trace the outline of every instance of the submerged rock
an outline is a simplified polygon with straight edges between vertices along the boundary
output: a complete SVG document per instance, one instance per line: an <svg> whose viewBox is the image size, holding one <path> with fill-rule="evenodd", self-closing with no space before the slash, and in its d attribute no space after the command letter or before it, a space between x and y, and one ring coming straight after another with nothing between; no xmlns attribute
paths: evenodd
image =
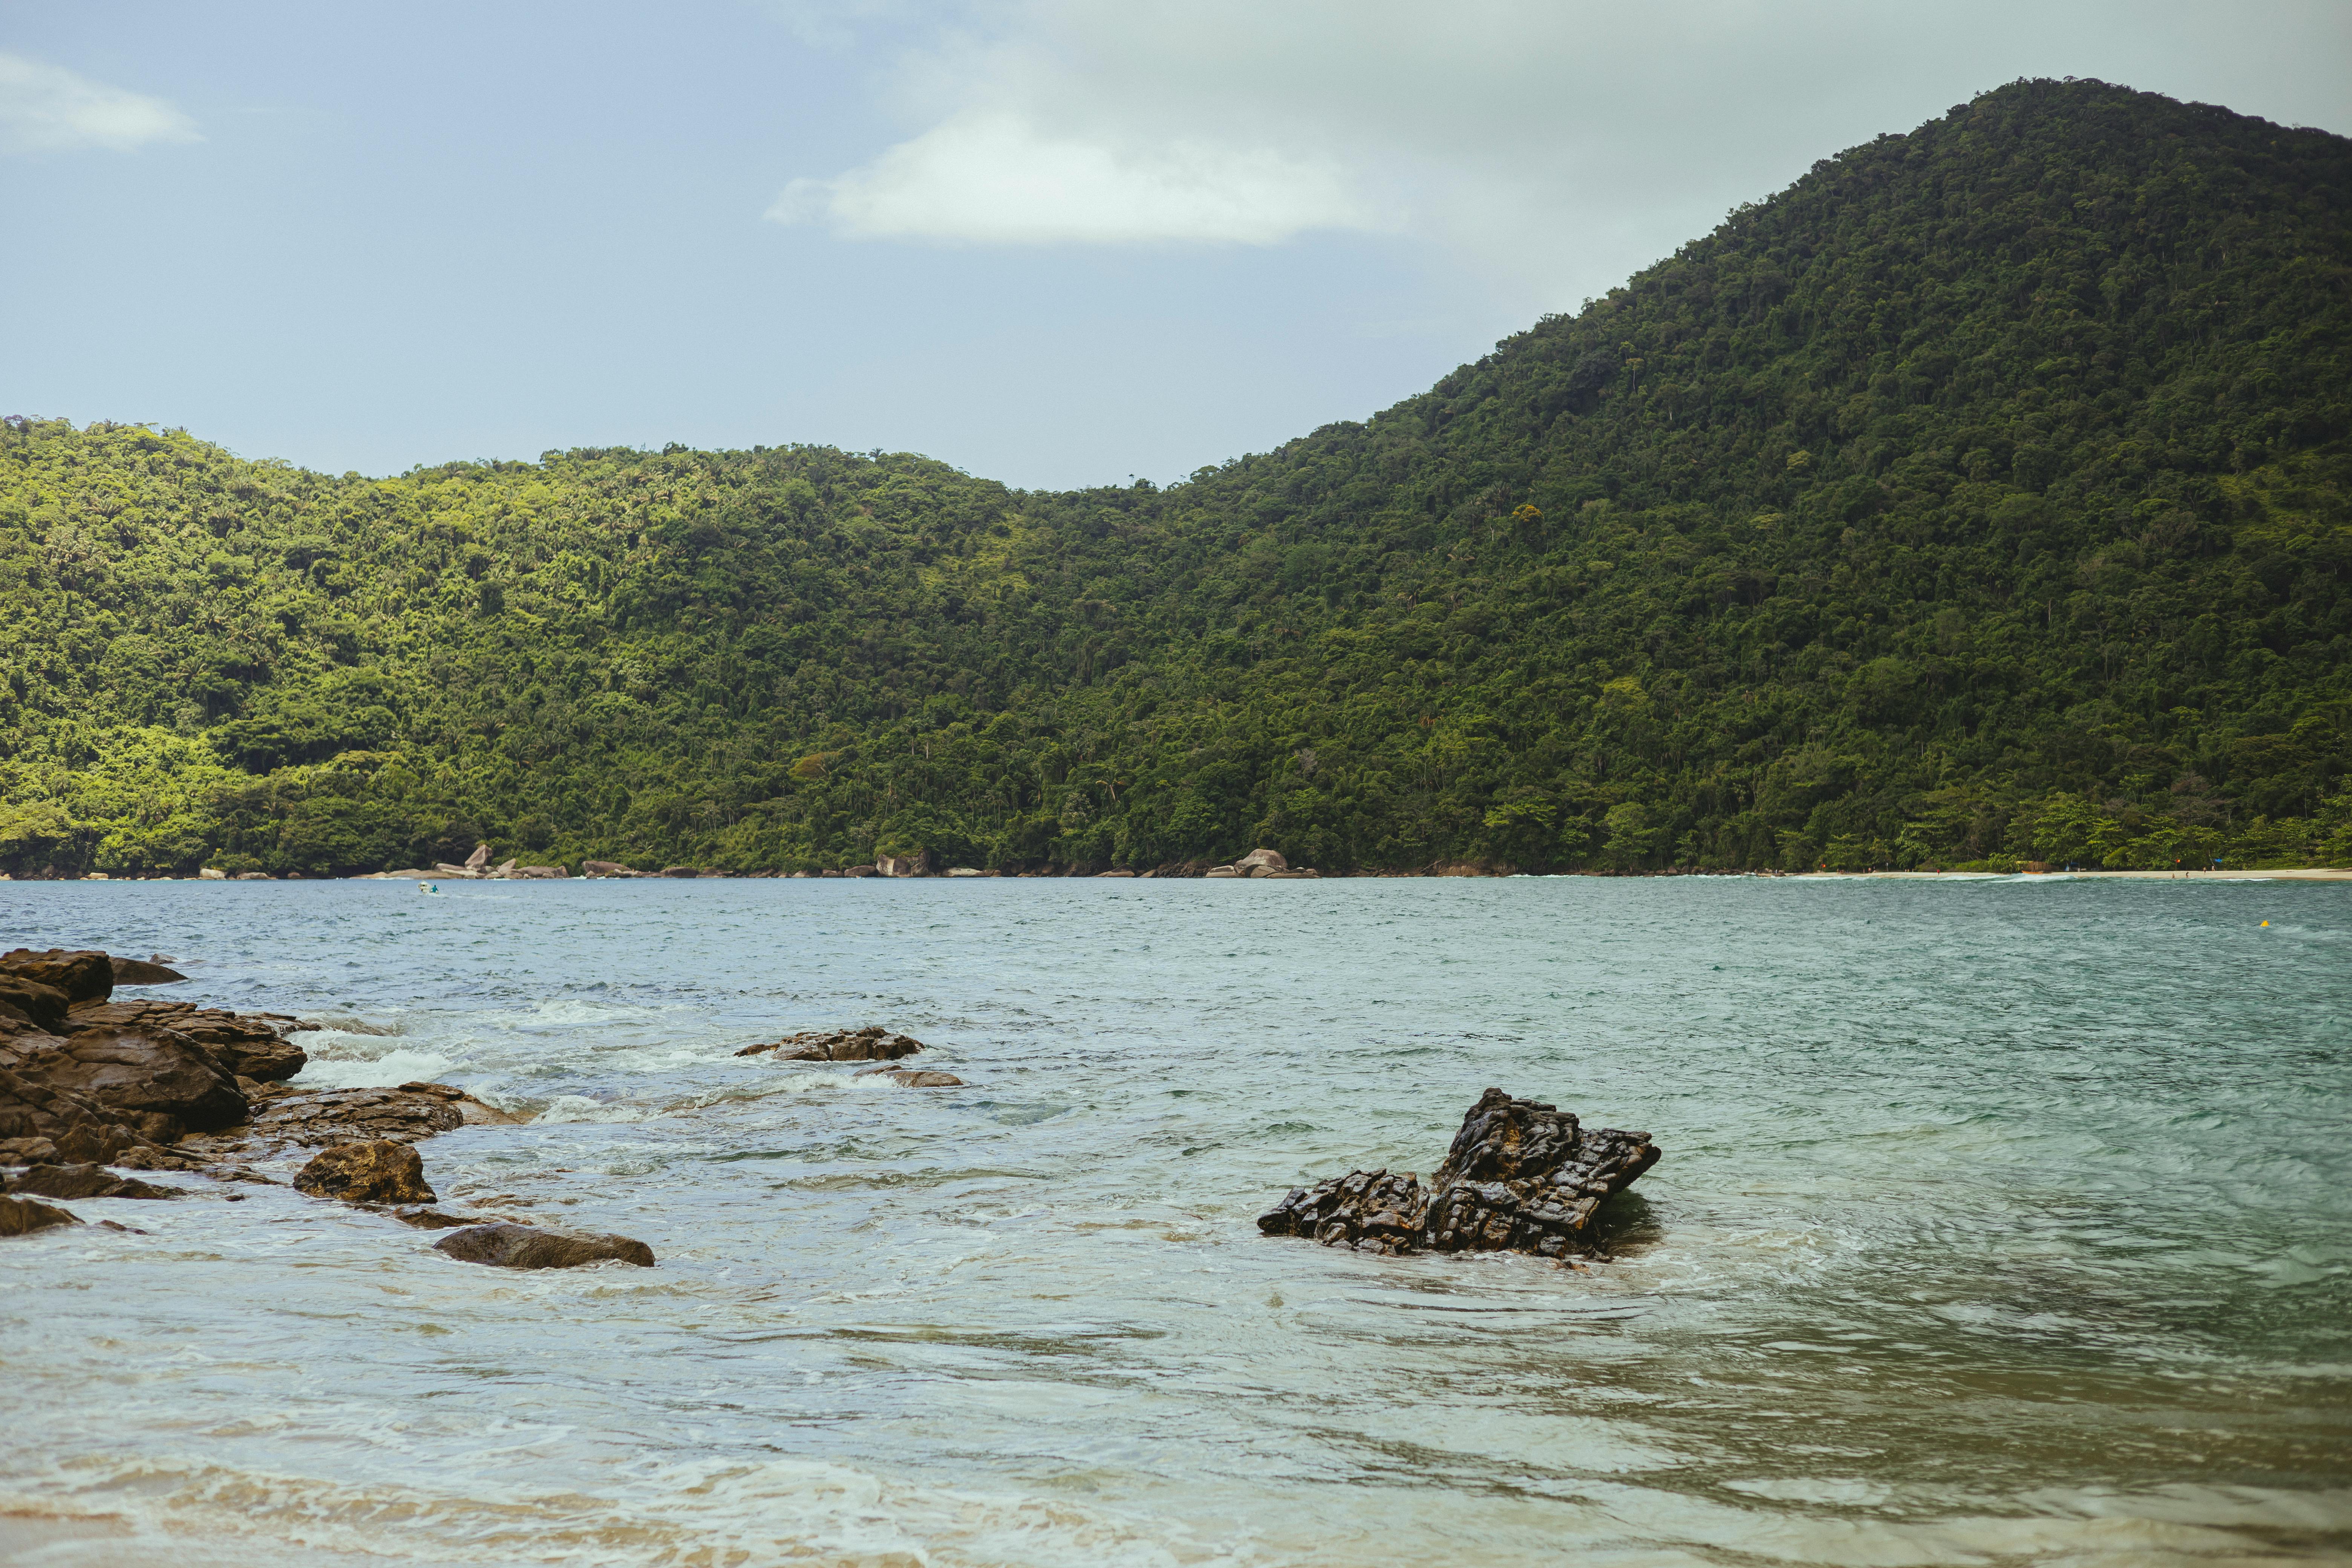
<svg viewBox="0 0 2352 1568"><path fill-rule="evenodd" d="M885 1076L900 1086L913 1088L961 1087L965 1081L949 1072L929 1069L898 1069L882 1067L866 1068L854 1076L858 1077Z"/></svg>
<svg viewBox="0 0 2352 1568"><path fill-rule="evenodd" d="M152 1184L131 1178L118 1176L100 1163L89 1163L68 1164L37 1163L5 1182L6 1192L61 1199L111 1197L140 1199L170 1199L182 1195L174 1189Z"/></svg>
<svg viewBox="0 0 2352 1568"><path fill-rule="evenodd" d="M615 1260L653 1268L656 1257L645 1243L616 1235L591 1235L552 1231L510 1223L496 1223L456 1230L434 1244L436 1249L459 1260L515 1268L572 1268L600 1261Z"/></svg>
<svg viewBox="0 0 2352 1568"><path fill-rule="evenodd" d="M528 1119L501 1111L449 1085L415 1081L395 1087L316 1090L286 1090L259 1103L252 1121L253 1135L308 1145L388 1139L409 1142L468 1124L518 1124Z"/></svg>
<svg viewBox="0 0 2352 1568"><path fill-rule="evenodd" d="M1575 1115L1489 1088L1470 1111L1427 1190L1412 1173L1357 1172L1292 1192L1256 1222L1264 1234L1307 1236L1322 1243L1391 1254L1413 1251L1515 1250L1552 1258L1594 1251L1591 1225L1603 1200L1631 1184L1660 1157L1647 1133L1581 1128Z"/></svg>
<svg viewBox="0 0 2352 1568"><path fill-rule="evenodd" d="M25 1198L0 1197L0 1237L23 1235L55 1226L81 1224L79 1218L68 1211Z"/></svg>
<svg viewBox="0 0 2352 1568"><path fill-rule="evenodd" d="M735 1052L739 1057L775 1052L779 1060L831 1061L897 1060L925 1049L921 1043L903 1034L895 1034L876 1025L853 1031L807 1031L788 1037L778 1042L759 1044Z"/></svg>

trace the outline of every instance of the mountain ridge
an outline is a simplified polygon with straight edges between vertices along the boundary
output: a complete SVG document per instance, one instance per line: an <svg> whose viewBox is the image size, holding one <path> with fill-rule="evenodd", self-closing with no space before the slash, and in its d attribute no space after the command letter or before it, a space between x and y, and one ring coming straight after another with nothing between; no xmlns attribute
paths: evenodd
<svg viewBox="0 0 2352 1568"><path fill-rule="evenodd" d="M1016 492L923 458L791 447L719 454L588 449L367 480L237 460L174 432L14 419L0 433L0 612L12 631L0 711L0 867L20 875L185 870L196 861L316 874L446 858L483 836L529 856L795 868L923 847L979 865L1153 865L1228 856L1258 842L1332 869L1468 858L1544 869L2311 861L2352 858L2352 155L2347 141L2092 82L2019 82L1837 156L1572 316L1549 317L1398 405L1159 487Z"/></svg>

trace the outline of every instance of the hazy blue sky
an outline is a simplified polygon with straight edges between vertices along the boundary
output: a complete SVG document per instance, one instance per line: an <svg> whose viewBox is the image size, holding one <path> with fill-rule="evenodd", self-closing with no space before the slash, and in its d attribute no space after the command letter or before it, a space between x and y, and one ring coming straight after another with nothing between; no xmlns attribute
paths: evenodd
<svg viewBox="0 0 2352 1568"><path fill-rule="evenodd" d="M2352 4L2072 0L1969 5L1322 0L917 5L870 1L357 5L0 1L0 412L178 424L247 455L378 474L455 458L532 457L551 446L815 442L918 451L1023 486L1166 479L1403 398L1546 310L1571 309L1842 147L1916 124L2018 75L2095 76L2295 123L2352 132Z"/></svg>

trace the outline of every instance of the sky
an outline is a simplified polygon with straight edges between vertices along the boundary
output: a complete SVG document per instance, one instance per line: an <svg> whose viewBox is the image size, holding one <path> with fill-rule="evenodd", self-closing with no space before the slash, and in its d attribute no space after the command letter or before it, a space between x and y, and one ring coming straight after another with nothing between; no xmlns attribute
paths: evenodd
<svg viewBox="0 0 2352 1568"><path fill-rule="evenodd" d="M377 476L458 458L532 458L550 447L814 444L921 453L1024 489L1168 479L1399 402L1548 311L1570 311L1844 147L1912 127L2019 76L2090 77L2352 134L2352 2L1783 3L1543 0L677 0L670 5L408 1L400 5L0 1L0 413L179 426L246 456Z"/></svg>

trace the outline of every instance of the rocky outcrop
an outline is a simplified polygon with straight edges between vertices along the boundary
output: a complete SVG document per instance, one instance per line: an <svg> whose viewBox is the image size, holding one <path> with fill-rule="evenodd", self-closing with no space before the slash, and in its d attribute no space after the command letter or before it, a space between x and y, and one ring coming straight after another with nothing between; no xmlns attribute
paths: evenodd
<svg viewBox="0 0 2352 1568"><path fill-rule="evenodd" d="M0 1162L30 1163L72 1162L119 1163L123 1156L146 1145L149 1141L124 1122L123 1118L90 1098L0 1066Z"/></svg>
<svg viewBox="0 0 2352 1568"><path fill-rule="evenodd" d="M312 1158L293 1179L293 1187L303 1193L358 1204L432 1204L438 1197L424 1179L421 1157L411 1143L391 1140L331 1144Z"/></svg>
<svg viewBox="0 0 2352 1568"><path fill-rule="evenodd" d="M877 856L875 870L881 876L900 878L928 876L933 872L935 858L929 849L919 849L905 856Z"/></svg>
<svg viewBox="0 0 2352 1568"><path fill-rule="evenodd" d="M896 1060L923 1050L922 1044L902 1034L894 1034L876 1025L853 1031L808 1031L788 1037L779 1042L758 1044L735 1052L738 1057L774 1052L778 1060L826 1061Z"/></svg>
<svg viewBox="0 0 2352 1568"><path fill-rule="evenodd" d="M517 879L562 879L568 878L565 869L559 866L524 866L514 869L508 874Z"/></svg>
<svg viewBox="0 0 2352 1568"><path fill-rule="evenodd" d="M162 984L184 982L187 976L169 967L159 955L152 961L143 961L115 956L110 958L113 985L117 986Z"/></svg>
<svg viewBox="0 0 2352 1568"><path fill-rule="evenodd" d="M380 1088L286 1091L259 1102L249 1130L254 1137L310 1146L348 1142L395 1141L406 1143L468 1124L515 1124L526 1120L488 1105L451 1086L415 1080L391 1089Z"/></svg>
<svg viewBox="0 0 2352 1568"><path fill-rule="evenodd" d="M79 1029L65 1038L21 1035L0 1041L0 1068L97 1102L134 1128L147 1141L169 1144L185 1131L214 1131L246 1121L248 1103L233 1076L194 1042L165 1029L107 1024Z"/></svg>
<svg viewBox="0 0 2352 1568"><path fill-rule="evenodd" d="M175 1190L114 1174L100 1163L64 1164L38 1163L6 1180L5 1189L7 1193L60 1199L81 1199L105 1197L142 1199L170 1199L182 1195Z"/></svg>
<svg viewBox="0 0 2352 1568"><path fill-rule="evenodd" d="M0 971L0 1033L60 1034L68 1027L68 999L63 990L6 971Z"/></svg>
<svg viewBox="0 0 2352 1568"><path fill-rule="evenodd" d="M76 1225L83 1222L68 1211L25 1198L0 1197L0 1237L20 1236L56 1226Z"/></svg>
<svg viewBox="0 0 2352 1568"><path fill-rule="evenodd" d="M102 1026L164 1029L195 1044L229 1075L273 1083L295 1077L307 1064L307 1052L283 1037L305 1026L293 1018L277 1015L242 1015L183 1001L141 998L74 1004L69 1019L75 1028Z"/></svg>
<svg viewBox="0 0 2352 1568"><path fill-rule="evenodd" d="M478 871L488 864L490 854L489 846L485 842L478 842L477 846L463 863L465 869Z"/></svg>
<svg viewBox="0 0 2352 1568"><path fill-rule="evenodd" d="M451 1232L434 1244L436 1249L459 1260L507 1268L530 1269L572 1268L600 1261L615 1260L653 1268L656 1260L651 1249L640 1241L615 1235L592 1235L551 1231L508 1222L471 1226Z"/></svg>
<svg viewBox="0 0 2352 1568"><path fill-rule="evenodd" d="M582 877L589 879L619 878L641 878L651 874L639 871L623 864L599 860L586 860L582 863Z"/></svg>
<svg viewBox="0 0 2352 1568"><path fill-rule="evenodd" d="M1412 1173L1358 1172L1292 1192L1256 1223L1265 1235L1305 1235L1323 1243L1391 1254L1416 1251L1517 1250L1556 1258L1594 1251L1593 1220L1604 1199L1630 1185L1660 1157L1646 1133L1582 1128L1574 1115L1490 1088L1471 1110L1427 1190Z"/></svg>
<svg viewBox="0 0 2352 1568"><path fill-rule="evenodd" d="M1245 873L1261 868L1271 871L1284 871L1289 868L1286 858L1277 851L1268 848L1258 848L1233 862L1234 868Z"/></svg>
<svg viewBox="0 0 2352 1568"><path fill-rule="evenodd" d="M45 950L17 949L0 954L0 971L63 992L68 1004L91 1000L103 1000L110 994L114 982L111 959L106 953L92 950Z"/></svg>

